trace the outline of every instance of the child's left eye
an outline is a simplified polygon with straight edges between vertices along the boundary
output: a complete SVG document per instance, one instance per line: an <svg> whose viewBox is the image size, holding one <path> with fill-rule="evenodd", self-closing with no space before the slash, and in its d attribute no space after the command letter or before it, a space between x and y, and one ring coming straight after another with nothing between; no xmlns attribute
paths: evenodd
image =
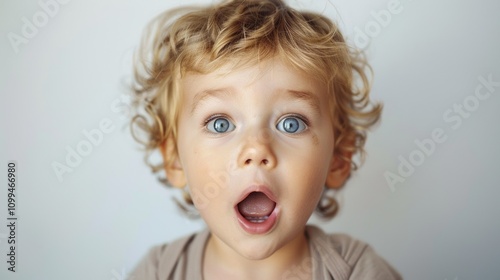
<svg viewBox="0 0 500 280"><path fill-rule="evenodd" d="M210 120L206 123L206 129L213 133L224 133L229 132L235 129L234 125L231 121L224 117L217 117Z"/></svg>
<svg viewBox="0 0 500 280"><path fill-rule="evenodd" d="M297 133L299 133L303 131L307 128L307 125L301 118L297 117L286 117L282 119L281 119L277 125L276 128L281 131L284 132L292 134Z"/></svg>

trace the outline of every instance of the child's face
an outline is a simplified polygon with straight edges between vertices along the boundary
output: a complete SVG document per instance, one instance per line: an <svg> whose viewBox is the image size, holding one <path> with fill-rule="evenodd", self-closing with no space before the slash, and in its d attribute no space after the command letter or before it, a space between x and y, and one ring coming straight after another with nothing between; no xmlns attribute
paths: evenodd
<svg viewBox="0 0 500 280"><path fill-rule="evenodd" d="M332 166L334 138L326 87L321 83L275 59L251 67L225 72L219 71L208 74L188 74L181 80L182 98L178 126L178 157L175 170L170 174L179 186L179 174L187 180L194 202L212 232L215 243L237 252L242 256L253 259L266 258L299 238L303 238L303 231L306 223L319 201L328 174ZM244 202L239 204L250 192L263 192Z"/></svg>

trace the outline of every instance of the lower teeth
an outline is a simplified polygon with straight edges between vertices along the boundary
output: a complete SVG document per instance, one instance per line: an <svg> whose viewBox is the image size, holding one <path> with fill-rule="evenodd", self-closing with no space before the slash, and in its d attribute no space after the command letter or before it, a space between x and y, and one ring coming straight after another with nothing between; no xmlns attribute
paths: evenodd
<svg viewBox="0 0 500 280"><path fill-rule="evenodd" d="M262 217L245 217L247 220L253 223L260 223L265 222L268 218L270 216L266 216Z"/></svg>

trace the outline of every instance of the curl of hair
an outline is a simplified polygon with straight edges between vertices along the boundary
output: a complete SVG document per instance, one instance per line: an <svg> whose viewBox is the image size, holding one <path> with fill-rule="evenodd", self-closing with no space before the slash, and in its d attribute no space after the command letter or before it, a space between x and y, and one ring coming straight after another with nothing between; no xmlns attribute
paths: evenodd
<svg viewBox="0 0 500 280"><path fill-rule="evenodd" d="M151 153L168 139L177 139L177 125L180 103L179 81L186 72L208 73L228 64L238 67L254 64L277 56L296 69L307 72L327 84L330 95L329 103L335 138L334 153L351 164L354 170L358 167L350 155L358 153L362 162L364 158L364 146L366 139L366 131L378 121L383 105L371 102L369 97L371 69L362 53L348 46L341 32L331 20L317 13L297 11L280 0L226 0L218 4L205 7L182 7L162 13L147 26L140 48L135 57L133 90L136 113L130 124L133 137L144 145L146 164L151 167L153 172L161 171L164 165L172 164L173 156L167 157L167 161L159 164L152 164L149 160ZM321 217L332 218L338 212L338 204L333 196L328 196L325 192L316 210ZM145 134L148 140L140 141L135 132L135 125ZM192 201L188 194L184 195L186 204L192 206ZM173 145L171 151L177 152L175 141L168 141ZM168 185L167 180L161 180Z"/></svg>

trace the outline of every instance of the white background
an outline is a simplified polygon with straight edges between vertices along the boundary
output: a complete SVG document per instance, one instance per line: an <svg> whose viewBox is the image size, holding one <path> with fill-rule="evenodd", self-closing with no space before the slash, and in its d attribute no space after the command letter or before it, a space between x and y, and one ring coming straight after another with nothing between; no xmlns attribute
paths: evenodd
<svg viewBox="0 0 500 280"><path fill-rule="evenodd" d="M0 92L1 96L0 143L0 210L0 279L123 279L149 247L201 229L204 224L187 220L177 212L171 199L174 192L163 188L142 161L142 154L128 132L124 82L130 79L132 51L138 44L142 29L151 18L167 8L179 5L180 1L71 1L63 6L16 51L8 37L10 31L22 37L23 17L33 22L33 16L43 10L38 1L0 1ZM456 129L442 117L453 106L468 100L470 109L480 76L500 82L500 1L460 1L400 0L401 12L393 15L386 25L372 31L368 54L375 73L373 97L385 104L382 122L369 136L367 145L368 157L363 167L355 174L341 193L342 209L337 218L327 223L311 220L330 232L346 232L369 243L408 279L498 279L500 252L499 186L500 130L500 87L495 87L493 93L468 115ZM362 30L376 23L373 14L387 9L388 0L333 1L334 9L328 1L289 0L294 7L311 9L335 18L350 40L355 39L356 27ZM17 273L7 272L7 166L8 160L15 160L18 166L17 205ZM414 141L430 137L435 128L442 128L446 137L414 172L391 190L384 176L387 171L398 175L399 155L406 159L418 148ZM52 167L53 162L65 163L68 146L74 149L86 138L81 131L97 129L101 120L110 119L114 128L74 169L59 181ZM183 3L206 3L210 1L183 1Z"/></svg>

